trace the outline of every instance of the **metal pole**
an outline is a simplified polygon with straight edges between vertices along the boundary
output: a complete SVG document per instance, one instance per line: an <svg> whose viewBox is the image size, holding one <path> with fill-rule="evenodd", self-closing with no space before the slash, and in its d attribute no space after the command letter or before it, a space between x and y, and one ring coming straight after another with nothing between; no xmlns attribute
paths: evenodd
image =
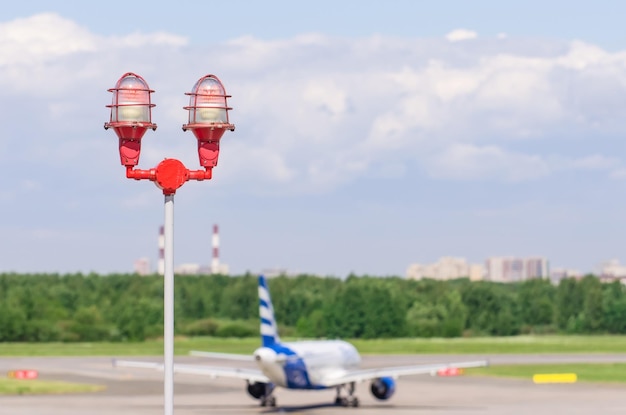
<svg viewBox="0 0 626 415"><path fill-rule="evenodd" d="M173 252L174 210L174 194L165 196L164 245L164 353L164 415L173 415L173 373L174 339L174 258Z"/></svg>

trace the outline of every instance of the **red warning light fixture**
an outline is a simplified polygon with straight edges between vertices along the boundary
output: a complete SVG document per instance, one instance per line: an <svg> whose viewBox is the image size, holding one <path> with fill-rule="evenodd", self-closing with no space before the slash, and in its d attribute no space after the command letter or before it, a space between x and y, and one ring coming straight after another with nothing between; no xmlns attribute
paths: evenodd
<svg viewBox="0 0 626 415"><path fill-rule="evenodd" d="M214 75L209 74L199 79L194 86L191 92L185 93L190 97L188 106L184 107L189 113L188 124L183 125L183 131L191 130L197 139L198 143L198 152L200 165L208 169L216 166L218 161L220 140L226 130L234 131L235 126L229 122L228 112L231 108L227 104L227 98L231 97L225 93L224 87L220 80Z"/></svg>
<svg viewBox="0 0 626 415"><path fill-rule="evenodd" d="M229 122L228 111L233 108L227 106L227 99L231 97L226 94L223 84L215 75L205 75L197 81L191 92L185 93L190 97L188 106L182 107L190 112L188 123L183 125L183 131L191 130L197 139L199 160L204 170L189 170L177 159L166 159L155 168L145 170L133 168L139 163L142 137L148 129L156 130L157 125L151 122L151 110L156 105L151 102L152 90L141 76L129 71L119 79L114 88L107 90L113 93L112 104L106 106L111 109L110 121L104 124L105 129L113 128L119 139L120 163L126 167L126 177L138 180L147 179L155 182L165 195L172 195L188 180L208 180L212 178L212 170L217 164L219 153L219 143L225 131L234 131L235 126Z"/></svg>
<svg viewBox="0 0 626 415"><path fill-rule="evenodd" d="M151 103L150 94L154 92L148 86L145 80L140 76L130 72L123 75L116 83L115 87L108 90L113 93L112 104L107 106L111 111L110 121L104 125L104 129L113 128L119 139L119 149L121 164L125 166L134 166L138 164L141 147L141 139L148 129L156 130L157 126L151 122L151 109L156 105Z"/></svg>

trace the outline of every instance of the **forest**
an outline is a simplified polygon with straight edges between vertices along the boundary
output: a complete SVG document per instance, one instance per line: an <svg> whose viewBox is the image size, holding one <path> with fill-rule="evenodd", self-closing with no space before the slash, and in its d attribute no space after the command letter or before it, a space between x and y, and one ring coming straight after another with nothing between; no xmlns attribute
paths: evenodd
<svg viewBox="0 0 626 415"><path fill-rule="evenodd" d="M626 334L626 288L619 282L603 283L593 274L579 279L563 279L557 286L542 278L507 284L463 279L444 281L426 279L418 281L395 277L349 276L345 279L302 275L295 277L278 277L268 280L281 336L302 338L365 338L508 336L523 334ZM163 333L163 276L140 276L133 274L67 274L25 274L3 273L0 277L0 342L33 342L138 341L161 337ZM258 337L258 304L256 275L247 274L242 276L202 275L198 276L180 275L175 276L175 331L177 336Z"/></svg>

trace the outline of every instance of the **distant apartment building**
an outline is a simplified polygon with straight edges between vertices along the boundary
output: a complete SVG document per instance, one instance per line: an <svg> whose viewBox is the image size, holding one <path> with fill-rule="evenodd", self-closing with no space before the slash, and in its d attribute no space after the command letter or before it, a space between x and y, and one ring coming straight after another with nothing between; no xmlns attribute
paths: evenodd
<svg viewBox="0 0 626 415"><path fill-rule="evenodd" d="M600 268L599 277L601 281L608 282L619 280L626 283L626 266L620 264L619 260L615 259L612 259L601 264Z"/></svg>
<svg viewBox="0 0 626 415"><path fill-rule="evenodd" d="M535 278L549 278L549 264L547 259L542 257L519 258L517 257L491 257L486 260L485 268L486 270L486 280L497 282L517 282Z"/></svg>
<svg viewBox="0 0 626 415"><path fill-rule="evenodd" d="M226 264L220 263L216 265L212 264L208 266L195 263L185 263L177 266L174 270L175 274L184 275L210 275L214 274L225 275L229 275L229 266Z"/></svg>
<svg viewBox="0 0 626 415"><path fill-rule="evenodd" d="M212 274L225 275L230 275L229 264L219 263L218 264L212 263L209 269L210 273Z"/></svg>
<svg viewBox="0 0 626 415"><path fill-rule="evenodd" d="M438 261L432 264L412 264L407 268L406 275L407 279L412 279L419 280L425 278L430 278L440 280L447 280L459 278L468 277L472 280L479 280L483 278L484 270L483 266L479 264L468 264L465 258L451 257L441 257Z"/></svg>
<svg viewBox="0 0 626 415"><path fill-rule="evenodd" d="M549 264L547 258L526 258L526 279L541 278L549 278Z"/></svg>
<svg viewBox="0 0 626 415"><path fill-rule="evenodd" d="M134 267L133 268L135 273L142 276L149 275L151 272L150 262L149 259L144 257L145 258L140 258L135 261L134 263Z"/></svg>
<svg viewBox="0 0 626 415"><path fill-rule="evenodd" d="M582 273L579 270L560 268L555 268L550 270L550 280L553 284L558 285L562 279L569 278L576 278L578 279L582 277Z"/></svg>
<svg viewBox="0 0 626 415"><path fill-rule="evenodd" d="M201 265L194 263L184 263L175 267L174 272L175 274L184 275L200 275L201 273Z"/></svg>

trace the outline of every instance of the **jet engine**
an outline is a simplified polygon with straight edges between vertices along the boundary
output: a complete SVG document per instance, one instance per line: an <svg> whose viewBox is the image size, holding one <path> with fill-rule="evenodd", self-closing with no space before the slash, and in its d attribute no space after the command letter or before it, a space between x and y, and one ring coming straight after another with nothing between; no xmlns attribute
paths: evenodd
<svg viewBox="0 0 626 415"><path fill-rule="evenodd" d="M259 399L265 395L266 391L266 386L267 384L260 382L256 382L252 383L248 383L247 387L247 391L249 395L256 399Z"/></svg>
<svg viewBox="0 0 626 415"><path fill-rule="evenodd" d="M374 397L380 400L385 400L390 398L394 394L395 390L395 381L390 377L380 377L382 378L377 378L372 381L370 389L371 392Z"/></svg>

